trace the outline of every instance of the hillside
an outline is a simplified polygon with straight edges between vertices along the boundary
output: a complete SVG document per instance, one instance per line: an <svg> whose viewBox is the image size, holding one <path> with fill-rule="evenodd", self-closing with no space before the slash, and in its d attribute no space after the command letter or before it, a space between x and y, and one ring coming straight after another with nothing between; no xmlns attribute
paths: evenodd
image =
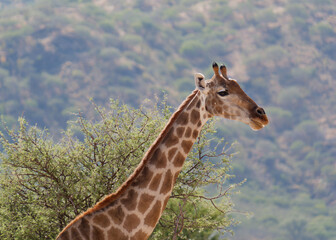
<svg viewBox="0 0 336 240"><path fill-rule="evenodd" d="M49 128L56 138L59 131L66 128L67 123L79 110L90 118L92 109L89 97L98 105L107 105L109 98L118 98L126 103L136 107L145 99L163 95L162 91L167 92L168 102L176 107L194 88L193 72L203 72L207 77L211 76L211 63L215 60L227 65L229 73L258 104L264 107L270 118L270 125L258 133L239 123L225 121L221 122L218 133L229 141L239 141L235 150L239 151L232 163L235 181L248 178L235 205L238 210L255 212L252 219L242 218L233 239L292 239L336 239L336 231L333 226L336 221L336 93L336 6L333 0L240 0L235 1L213 0L165 0L125 1L99 0L68 0L50 1L18 0L14 1L1 1L0 10L0 114L9 127L17 126L17 116L24 116L30 124Z"/></svg>

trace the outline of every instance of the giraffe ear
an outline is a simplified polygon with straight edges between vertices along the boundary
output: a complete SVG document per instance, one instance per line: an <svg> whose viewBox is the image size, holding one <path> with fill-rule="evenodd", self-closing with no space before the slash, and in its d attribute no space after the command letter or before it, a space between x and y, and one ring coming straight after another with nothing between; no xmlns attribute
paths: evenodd
<svg viewBox="0 0 336 240"><path fill-rule="evenodd" d="M206 89L205 79L204 75L200 73L196 73L194 76L194 77L196 88L200 90L200 91L204 91L205 87Z"/></svg>

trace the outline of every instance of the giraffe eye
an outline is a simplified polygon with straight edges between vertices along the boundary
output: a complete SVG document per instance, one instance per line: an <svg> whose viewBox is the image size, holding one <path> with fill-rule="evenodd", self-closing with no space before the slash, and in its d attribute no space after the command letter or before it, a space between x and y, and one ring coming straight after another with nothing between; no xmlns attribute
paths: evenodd
<svg viewBox="0 0 336 240"><path fill-rule="evenodd" d="M221 97L229 95L228 91L226 90L218 92L218 95L223 96Z"/></svg>

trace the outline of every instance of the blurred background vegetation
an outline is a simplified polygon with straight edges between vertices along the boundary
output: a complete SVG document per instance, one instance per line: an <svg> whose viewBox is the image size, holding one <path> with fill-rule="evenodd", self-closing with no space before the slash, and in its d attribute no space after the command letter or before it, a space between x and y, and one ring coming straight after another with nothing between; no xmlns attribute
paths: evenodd
<svg viewBox="0 0 336 240"><path fill-rule="evenodd" d="M66 128L67 122L73 118L73 113L83 112L90 118L90 97L99 105L107 105L110 98L116 98L134 107L138 107L144 99L162 95L162 90L167 92L169 104L176 106L194 89L192 74L199 71L210 77L212 61L224 62L228 67L229 75L235 78L255 101L266 109L271 121L269 126L259 132L253 132L246 126L237 122L220 121L218 134L230 142L237 141L236 148L239 153L232 162L234 175L239 179L247 178L247 182L241 187L241 193L235 200L237 210L255 212L251 219L241 218L242 223L235 229L235 239L336 239L336 147L336 83L336 6L333 0L241 0L234 1L214 0L141 0L128 1L106 0L13 0L3 0L0 4L0 112L2 119L10 128L18 125L17 117L24 116L28 122L41 128L47 127L56 138L61 130Z"/></svg>

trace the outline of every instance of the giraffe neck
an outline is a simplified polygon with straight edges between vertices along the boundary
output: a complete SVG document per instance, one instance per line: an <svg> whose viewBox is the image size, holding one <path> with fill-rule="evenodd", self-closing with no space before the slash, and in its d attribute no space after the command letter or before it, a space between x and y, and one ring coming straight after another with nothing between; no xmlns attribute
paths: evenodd
<svg viewBox="0 0 336 240"><path fill-rule="evenodd" d="M208 119L208 115L205 109L205 102L199 92L195 91L180 107L178 111L172 117L163 132L158 138L146 154L139 166L131 176L116 193L108 196L94 207L76 219L60 235L60 239L74 239L74 236L82 236L82 239L96 239L98 235L103 239L107 240L118 239L132 239L136 240L147 239L154 229L167 203L177 177L181 170L184 162L193 144L196 140L202 127ZM70 236L67 238L61 238L64 236Z"/></svg>

